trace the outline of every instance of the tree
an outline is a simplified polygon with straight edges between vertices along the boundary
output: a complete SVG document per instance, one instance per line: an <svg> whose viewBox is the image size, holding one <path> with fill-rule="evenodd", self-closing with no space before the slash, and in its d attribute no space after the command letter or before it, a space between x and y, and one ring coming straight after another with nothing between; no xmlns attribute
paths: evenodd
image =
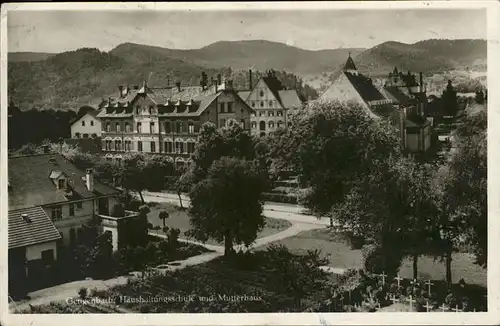
<svg viewBox="0 0 500 326"><path fill-rule="evenodd" d="M160 214L158 215L160 220L162 220L163 226L164 229L166 226L166 219L170 218L169 217L169 213L166 211L164 210L158 213Z"/></svg>
<svg viewBox="0 0 500 326"><path fill-rule="evenodd" d="M473 116L468 117L458 129L455 143L456 151L452 152L450 160L441 170L437 177L441 191L441 211L439 244L446 249L441 252L446 262L446 278L449 285L451 285L451 255L453 251L465 245L472 249L476 257L476 263L483 267L487 266L487 146L487 116L485 112L481 112Z"/></svg>
<svg viewBox="0 0 500 326"><path fill-rule="evenodd" d="M442 98L444 113L446 115L450 116L454 116L457 114L458 108L458 104L457 93L455 89L453 87L451 80L448 80L447 88L443 91Z"/></svg>
<svg viewBox="0 0 500 326"><path fill-rule="evenodd" d="M87 256L85 270L93 277L109 277L113 272L113 265L112 254L113 250L112 241L112 236L110 232L104 232L98 236L94 246L90 251L89 255Z"/></svg>
<svg viewBox="0 0 500 326"><path fill-rule="evenodd" d="M264 227L264 218L262 214L262 193L267 185L256 163L252 161L247 161L236 158L223 157L219 160L215 161L209 169L206 178L195 184L190 192L191 204L189 211L190 221L193 228L190 234L199 240L205 241L211 238L220 242L224 241L225 255L233 253L233 245L242 243L248 246L256 239L258 231Z"/></svg>
<svg viewBox="0 0 500 326"><path fill-rule="evenodd" d="M343 201L334 207L333 211L341 225L348 229L352 234L363 237L368 245L365 262L370 269L381 273L380 268L386 268L385 273L396 273L402 258L407 255L413 259L413 265L414 279L418 276L417 262L419 256L430 252L434 240L435 230L433 224L439 214L436 203L436 198L431 182L431 167L416 163L412 158L398 157L390 157L385 161L379 163L370 174L357 181Z"/></svg>
<svg viewBox="0 0 500 326"><path fill-rule="evenodd" d="M146 188L152 191L158 191L163 190L165 183L166 177L174 175L175 171L173 162L169 161L167 157L162 155L151 155L144 157L144 165L142 173L145 181L146 179Z"/></svg>
<svg viewBox="0 0 500 326"><path fill-rule="evenodd" d="M139 194L142 204L146 203L141 192L147 188L147 177L144 172L146 168L147 160L145 156L141 154L127 154L123 159L121 168L123 172L122 177L122 181L123 187L127 190L134 190Z"/></svg>
<svg viewBox="0 0 500 326"><path fill-rule="evenodd" d="M285 137L280 137L284 145L276 146L283 149L283 153L279 154L286 161L290 162L301 181L308 189L300 200L302 204L318 216L329 216L333 226L332 206L343 199L356 179L370 172L378 161L382 161L392 155L400 155L399 139L394 128L384 121L375 120L369 116L365 109L355 105L336 102L315 103L300 111L292 120L292 125Z"/></svg>

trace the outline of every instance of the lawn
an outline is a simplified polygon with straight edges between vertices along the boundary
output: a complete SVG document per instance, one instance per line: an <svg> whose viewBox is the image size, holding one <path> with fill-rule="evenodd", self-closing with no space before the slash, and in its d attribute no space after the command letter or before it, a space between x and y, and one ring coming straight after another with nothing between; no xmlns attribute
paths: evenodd
<svg viewBox="0 0 500 326"><path fill-rule="evenodd" d="M361 250L354 250L337 235L333 234L328 230L322 229L302 232L296 236L285 239L275 243L285 245L293 252L297 254L303 253L308 250L320 249L324 256L329 256L330 266L341 268L363 268L363 262ZM462 278L469 284L475 284L487 287L487 274L486 270L474 264L474 256L464 253L457 253L453 255L452 268L452 273L453 283L457 282ZM441 280L445 278L445 264L430 257L421 257L418 263L419 273L419 277L426 279ZM405 278L412 278L413 274L411 261L407 260L403 264L400 270L400 275Z"/></svg>
<svg viewBox="0 0 500 326"><path fill-rule="evenodd" d="M188 238L185 234L191 227L189 220L190 219L186 210L181 210L178 206L168 203L151 203L150 206L151 211L148 215L148 222L155 226L157 225L161 227L163 226L163 222L158 217L160 211L165 210L169 213L169 217L164 223L170 228L177 228L181 231L180 238ZM270 218L265 218L265 226L258 235L258 239L264 237L283 231L292 225L289 221ZM206 244L218 245L219 243L214 240L209 239ZM160 229L159 234L163 233Z"/></svg>

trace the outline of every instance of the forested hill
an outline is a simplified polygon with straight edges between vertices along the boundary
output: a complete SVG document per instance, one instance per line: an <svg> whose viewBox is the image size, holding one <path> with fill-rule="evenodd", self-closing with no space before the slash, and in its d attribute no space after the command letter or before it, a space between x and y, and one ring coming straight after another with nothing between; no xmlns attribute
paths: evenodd
<svg viewBox="0 0 500 326"><path fill-rule="evenodd" d="M131 55L122 57L90 48L85 48L74 51L66 52L52 56L45 60L36 62L10 62L8 66L9 90L9 100L23 110L34 108L47 109L77 110L84 105L97 105L101 99L116 94L118 84L138 85L144 80L148 80L148 85L155 87L171 85L177 80L181 81L183 85L198 85L202 71L214 77L218 74L235 79L235 87L242 89L248 89L248 71L236 71L230 68L208 68L178 59L174 59L164 56L150 57ZM287 88L298 87L303 98L314 98L317 94L313 89L303 84L300 79L292 74L278 71L278 75ZM259 72L254 70L255 78L259 77Z"/></svg>

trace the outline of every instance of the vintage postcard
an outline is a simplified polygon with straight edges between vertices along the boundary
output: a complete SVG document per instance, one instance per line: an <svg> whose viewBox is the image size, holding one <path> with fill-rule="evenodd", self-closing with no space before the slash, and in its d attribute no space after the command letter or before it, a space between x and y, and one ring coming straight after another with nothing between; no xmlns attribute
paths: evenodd
<svg viewBox="0 0 500 326"><path fill-rule="evenodd" d="M500 82L500 4L494 1L426 2L334 2L142 3L21 3L1 5L1 240L0 324L5 325L169 325L500 324L499 266L495 249L499 247L498 194L498 86Z"/></svg>

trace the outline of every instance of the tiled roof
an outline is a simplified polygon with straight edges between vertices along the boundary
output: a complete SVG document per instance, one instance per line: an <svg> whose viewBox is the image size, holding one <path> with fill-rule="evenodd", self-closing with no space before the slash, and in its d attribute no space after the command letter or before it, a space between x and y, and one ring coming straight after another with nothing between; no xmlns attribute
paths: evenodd
<svg viewBox="0 0 500 326"><path fill-rule="evenodd" d="M382 91L387 97L391 99L396 103L403 105L407 104L410 100L410 98L403 92L402 92L400 87L390 86L382 89Z"/></svg>
<svg viewBox="0 0 500 326"><path fill-rule="evenodd" d="M8 216L8 248L26 247L32 245L61 239L61 236L52 222L40 206L23 209L21 210L9 211ZM22 215L26 213L30 221L25 221Z"/></svg>
<svg viewBox="0 0 500 326"><path fill-rule="evenodd" d="M102 195L111 195L119 192L117 189L104 185L94 178L94 191L90 192L87 188L85 183L82 179L85 175L85 171L81 171L61 155L57 154L45 154L39 155L12 157L8 161L8 171L11 188L8 195L9 201L9 210L21 209L35 206L39 206L68 201L75 198L90 198ZM59 171L63 173L67 176L68 184L72 190L72 197L68 199L66 190L58 190L55 184L49 177L52 171ZM53 161L49 161L53 157Z"/></svg>
<svg viewBox="0 0 500 326"><path fill-rule="evenodd" d="M349 81L363 99L363 100L367 102L371 101L384 100L386 99L373 84L370 79L361 74L353 74L348 72L344 72Z"/></svg>
<svg viewBox="0 0 500 326"><path fill-rule="evenodd" d="M159 88L147 88L146 95L159 107L159 116L177 116L182 117L197 116L201 115L210 104L220 95L225 92L233 92L237 95L234 90L226 89L218 89L216 93L215 85L204 89L200 86L188 86L183 88L179 91L177 87ZM134 93L134 98L130 100L124 101L123 98L111 98L111 108L117 107L109 112L104 109L99 115L99 117L129 117L133 116L133 110L131 106L127 106L129 102L133 102L138 93ZM183 104L179 106L175 105L179 102ZM240 96L236 96L236 98L241 100ZM248 106L243 100L242 101L244 105ZM118 102L125 107L118 105Z"/></svg>
<svg viewBox="0 0 500 326"><path fill-rule="evenodd" d="M279 94L283 107L288 109L289 108L299 107L303 105L298 95L296 90L281 90L280 89Z"/></svg>

